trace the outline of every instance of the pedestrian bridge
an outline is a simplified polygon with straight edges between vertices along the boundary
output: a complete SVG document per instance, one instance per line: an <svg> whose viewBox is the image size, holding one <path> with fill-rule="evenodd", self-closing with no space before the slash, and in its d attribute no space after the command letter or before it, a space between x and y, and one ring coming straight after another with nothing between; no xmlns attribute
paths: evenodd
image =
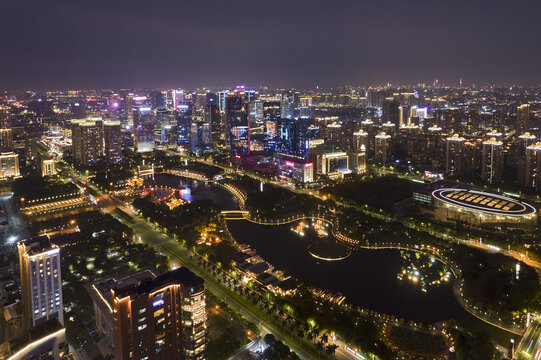
<svg viewBox="0 0 541 360"><path fill-rule="evenodd" d="M222 211L221 214L224 218L226 220L245 220L248 216L249 212L248 211L240 210L230 210L226 211Z"/></svg>

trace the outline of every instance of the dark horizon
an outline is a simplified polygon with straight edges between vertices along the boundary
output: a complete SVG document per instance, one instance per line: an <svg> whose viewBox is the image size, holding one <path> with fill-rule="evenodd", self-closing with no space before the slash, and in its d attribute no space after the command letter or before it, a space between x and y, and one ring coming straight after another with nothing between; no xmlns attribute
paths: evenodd
<svg viewBox="0 0 541 360"><path fill-rule="evenodd" d="M34 1L3 2L0 6L0 30L4 36L0 56L0 88L14 90L46 90L132 88L217 88L245 84L255 88L260 84L275 88L299 88L386 85L433 83L437 78L441 84L457 86L461 77L465 86L484 86L494 84L535 86L541 84L541 24L536 16L541 12L541 3L536 1L457 1L450 3L427 1L404 2L393 0L370 2L285 1L263 2L233 1L227 3L214 0L189 4L133 1L113 3L99 0L91 3L61 1L53 3Z"/></svg>

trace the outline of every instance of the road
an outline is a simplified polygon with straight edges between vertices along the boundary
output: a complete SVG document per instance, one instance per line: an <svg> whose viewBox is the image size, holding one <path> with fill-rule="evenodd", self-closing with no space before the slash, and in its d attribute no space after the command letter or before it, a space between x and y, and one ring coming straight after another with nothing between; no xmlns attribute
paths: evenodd
<svg viewBox="0 0 541 360"><path fill-rule="evenodd" d="M135 235L136 241L150 245L155 248L158 252L170 259L172 265L177 267L184 266L188 268L205 280L206 289L226 302L234 310L240 313L249 321L259 325L262 330L273 334L282 341L294 351L303 359L313 359L310 355L288 336L284 333L283 329L279 328L268 322L267 316L247 300L241 297L223 285L219 283L211 276L201 269L194 261L193 256L189 250L182 246L176 241L155 228L154 226L140 217L131 209L119 200L104 194L96 188L91 188L101 195L96 198L97 204L102 211L110 213L114 216L115 214L111 212L116 207L120 208L132 217L132 221L128 222L118 216L118 220L130 227ZM360 359L344 349L339 348L336 352L336 358L345 360L350 359ZM74 179L82 180L80 177L73 174Z"/></svg>

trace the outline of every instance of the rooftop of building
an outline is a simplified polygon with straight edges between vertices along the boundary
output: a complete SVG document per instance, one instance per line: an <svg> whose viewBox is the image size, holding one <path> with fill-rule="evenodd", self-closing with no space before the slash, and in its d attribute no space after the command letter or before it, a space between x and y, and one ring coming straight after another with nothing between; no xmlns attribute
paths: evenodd
<svg viewBox="0 0 541 360"><path fill-rule="evenodd" d="M518 200L492 193L460 188L442 188L433 191L432 196L437 199L447 204L457 206L464 209L476 211L495 215L510 216L524 216L536 214L536 210L532 205Z"/></svg>
<svg viewBox="0 0 541 360"><path fill-rule="evenodd" d="M29 239L19 241L25 246L27 250L27 254L30 256L42 253L53 249L57 249L56 245L52 244L48 236L44 235L45 236L41 236L33 237Z"/></svg>
<svg viewBox="0 0 541 360"><path fill-rule="evenodd" d="M53 334L63 335L62 334L64 327L59 323L58 319L51 319L42 324L25 330L16 335L13 339L8 340L10 352L11 354L15 354L20 351L24 349L25 347L42 339L45 341L45 338ZM52 336L50 341L54 341Z"/></svg>
<svg viewBox="0 0 541 360"><path fill-rule="evenodd" d="M135 284L127 285L121 287L112 288L112 289L118 297L123 297L132 295L136 296L153 292L170 285L179 284L185 287L196 288L204 285L204 280L188 269L184 267L181 267L156 277L152 279L148 279Z"/></svg>
<svg viewBox="0 0 541 360"><path fill-rule="evenodd" d="M95 303L105 312L107 307L110 311L113 303L111 289L117 289L132 288L144 282L151 281L156 278L156 274L151 269L143 269L136 272L125 275L115 274L109 276L98 280L92 283L86 284L85 288Z"/></svg>

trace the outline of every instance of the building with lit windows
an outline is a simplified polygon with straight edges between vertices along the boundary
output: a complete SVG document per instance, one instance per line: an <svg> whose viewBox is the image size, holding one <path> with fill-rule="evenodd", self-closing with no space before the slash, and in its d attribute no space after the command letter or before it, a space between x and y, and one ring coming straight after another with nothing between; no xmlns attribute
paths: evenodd
<svg viewBox="0 0 541 360"><path fill-rule="evenodd" d="M314 166L312 162L303 157L288 154L276 153L274 157L276 161L278 170L278 176L284 178L290 178L295 180L299 182L305 183L314 181Z"/></svg>
<svg viewBox="0 0 541 360"><path fill-rule="evenodd" d="M52 176L56 175L56 161L53 159L42 160L42 177L45 177Z"/></svg>
<svg viewBox="0 0 541 360"><path fill-rule="evenodd" d="M491 184L497 183L501 181L503 170L503 154L502 149L503 143L495 138L491 138L490 140L483 142L482 149L482 179L487 182Z"/></svg>
<svg viewBox="0 0 541 360"><path fill-rule="evenodd" d="M464 149L465 139L455 134L453 136L446 139L446 174L450 176L460 176L461 174Z"/></svg>
<svg viewBox="0 0 541 360"><path fill-rule="evenodd" d="M171 359L176 360L201 360L206 358L207 334L204 281L186 268L180 268L151 279L147 279L136 283L122 284L111 289L112 311L114 332L113 339L115 359L120 360L128 359L145 360Z"/></svg>
<svg viewBox="0 0 541 360"><path fill-rule="evenodd" d="M7 153L0 153L0 179L16 178L20 176L19 161L19 155L12 152Z"/></svg>
<svg viewBox="0 0 541 360"><path fill-rule="evenodd" d="M528 104L524 104L517 106L516 113L516 134L520 136L521 135L525 133L530 131L530 105Z"/></svg>
<svg viewBox="0 0 541 360"><path fill-rule="evenodd" d="M104 137L104 147L105 159L108 164L118 164L122 162L122 144L121 129L121 125L119 121L105 121L103 133Z"/></svg>
<svg viewBox="0 0 541 360"><path fill-rule="evenodd" d="M191 105L187 104L178 104L175 111L177 135L177 145L186 148L190 147L190 136L192 117L192 109Z"/></svg>
<svg viewBox="0 0 541 360"><path fill-rule="evenodd" d="M140 153L149 152L153 151L155 148L154 119L154 114L151 108L152 107L143 106L133 109L133 121L134 143L135 150Z"/></svg>
<svg viewBox="0 0 541 360"><path fill-rule="evenodd" d="M245 102L242 96L237 94L226 97L226 117L228 129L228 139L231 150L231 157L239 158L249 154L250 150L250 123L249 104Z"/></svg>
<svg viewBox="0 0 541 360"><path fill-rule="evenodd" d="M393 160L392 159L391 136L385 133L386 132L382 132L375 136L375 159L374 157L376 163L385 164Z"/></svg>
<svg viewBox="0 0 541 360"><path fill-rule="evenodd" d="M98 122L88 119L81 119L71 121L72 139L72 151L75 161L82 166L89 166L94 165L98 162L99 157L102 153L102 137L100 125Z"/></svg>
<svg viewBox="0 0 541 360"><path fill-rule="evenodd" d="M63 325L63 307L61 274L60 253L60 249L56 246L52 244L47 236L43 236L17 242L20 270L22 300L24 308L24 315L26 328L34 327L52 319L58 319L59 323Z"/></svg>
<svg viewBox="0 0 541 360"><path fill-rule="evenodd" d="M13 132L11 128L0 128L0 151L13 151L13 146L14 148L13 141Z"/></svg>
<svg viewBox="0 0 541 360"><path fill-rule="evenodd" d="M334 152L330 153L324 153L318 156L318 173L331 177L335 177L345 175L343 174L351 173L349 166L349 158L347 152Z"/></svg>
<svg viewBox="0 0 541 360"><path fill-rule="evenodd" d="M525 175L523 181L523 186L532 189L536 191L541 191L541 141L531 145L526 148Z"/></svg>

